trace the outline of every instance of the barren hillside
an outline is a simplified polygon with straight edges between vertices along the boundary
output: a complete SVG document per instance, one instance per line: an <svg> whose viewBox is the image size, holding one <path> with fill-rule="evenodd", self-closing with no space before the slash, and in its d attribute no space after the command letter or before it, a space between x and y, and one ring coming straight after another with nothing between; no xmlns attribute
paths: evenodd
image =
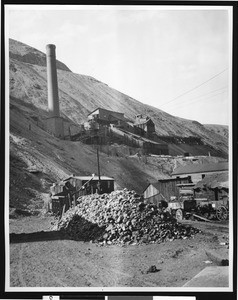
<svg viewBox="0 0 238 300"><path fill-rule="evenodd" d="M176 117L168 114L157 108L146 105L108 86L108 85L88 76L76 74L72 72L62 63L58 61L58 78L60 105L62 115L67 117L77 124L81 123L85 120L88 113L98 107L102 107L124 113L129 118L133 120L136 114L143 112L152 118L156 126L157 133L161 135L196 136L201 138L207 144L226 153L228 149L227 134L220 133L226 129L217 125L215 130L209 126L205 126L194 120L189 120ZM17 105L33 104L35 108L42 109L41 115L45 115L47 110L47 95L46 68L45 55L41 52L26 45L10 39L10 77L11 103L15 103L18 98Z"/></svg>
<svg viewBox="0 0 238 300"><path fill-rule="evenodd" d="M96 148L79 142L60 140L43 131L37 124L47 116L47 79L45 54L22 43L10 39L10 163L10 203L11 207L27 208L40 208L48 193L50 184L71 174L89 175L97 172L96 165ZM157 134L165 135L196 136L201 138L204 143L212 147L219 152L225 158L228 151L228 133L227 128L216 126L216 130L197 122L174 117L158 109L144 104L122 93L91 77L72 73L62 62L57 62L60 105L62 115L76 124L82 123L89 112L98 107L102 107L124 113L128 118L133 119L135 115L143 112L150 116L156 125ZM109 151L100 153L100 163L102 175L115 177L116 187L134 189L140 194L148 183L169 176L175 165L185 162L181 159L129 156L124 154L121 147L121 154L115 156ZM211 157L207 160L217 161L222 158ZM197 155L201 155L202 150L197 149ZM176 152L176 146L171 146L172 151ZM186 145L183 152L187 151Z"/></svg>
<svg viewBox="0 0 238 300"><path fill-rule="evenodd" d="M224 125L209 124L205 124L207 125L204 125L207 129L226 138L230 137L229 136L228 127Z"/></svg>

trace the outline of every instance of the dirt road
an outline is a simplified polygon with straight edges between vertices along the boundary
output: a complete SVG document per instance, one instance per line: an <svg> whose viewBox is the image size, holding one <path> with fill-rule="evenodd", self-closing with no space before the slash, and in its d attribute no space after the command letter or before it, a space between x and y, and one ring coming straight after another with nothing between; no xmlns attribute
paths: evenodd
<svg viewBox="0 0 238 300"><path fill-rule="evenodd" d="M61 236L50 233L42 233L40 240L34 232L49 229L51 218L33 217L10 220L10 233L16 233L10 245L10 283L12 287L127 287L180 287L207 266L214 265L218 262L212 262L206 254L206 250L214 252L224 259L228 259L228 245L220 245L221 242L226 243L228 236L228 224L222 225L198 222L197 226L203 227L203 232L195 235L192 239L176 240L159 244L120 246L98 246L97 244L68 240ZM158 271L154 273L147 273L148 268L154 264ZM22 234L24 232L29 235Z"/></svg>

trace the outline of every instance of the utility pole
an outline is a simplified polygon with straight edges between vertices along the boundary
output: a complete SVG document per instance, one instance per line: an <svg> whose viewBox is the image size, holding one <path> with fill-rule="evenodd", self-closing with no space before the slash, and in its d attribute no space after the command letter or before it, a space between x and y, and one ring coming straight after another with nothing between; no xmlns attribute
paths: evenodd
<svg viewBox="0 0 238 300"><path fill-rule="evenodd" d="M101 189L101 184L100 171L99 156L99 149L97 146L97 156L98 170L98 175L99 179L98 184L98 192L100 195Z"/></svg>

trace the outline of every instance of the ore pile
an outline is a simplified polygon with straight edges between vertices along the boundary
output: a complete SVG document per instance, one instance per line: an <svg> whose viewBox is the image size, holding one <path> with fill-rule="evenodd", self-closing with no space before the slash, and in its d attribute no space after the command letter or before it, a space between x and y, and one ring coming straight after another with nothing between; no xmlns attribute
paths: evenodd
<svg viewBox="0 0 238 300"><path fill-rule="evenodd" d="M58 224L58 229L63 230L72 238L78 240L90 240L98 242L101 244L129 244L152 243L159 243L164 241L191 237L199 231L199 230L190 226L185 226L179 223L167 212L151 204L145 204L139 195L133 191L125 190L115 191L110 194L105 194L101 195L95 194L81 197L77 199L78 204L75 208L68 210Z"/></svg>

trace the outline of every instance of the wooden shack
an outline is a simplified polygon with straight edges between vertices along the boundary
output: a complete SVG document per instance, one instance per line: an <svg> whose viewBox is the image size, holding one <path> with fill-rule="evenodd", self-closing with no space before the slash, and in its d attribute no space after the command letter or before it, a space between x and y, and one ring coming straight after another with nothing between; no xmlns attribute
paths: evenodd
<svg viewBox="0 0 238 300"><path fill-rule="evenodd" d="M111 193L114 189L114 179L109 177L103 176L100 177L100 186L99 183L99 176L75 176L73 175L68 178L62 181L53 184L50 189L51 190L52 208L52 212L56 214L62 214L63 210L67 211L70 207L75 206L77 198L80 196L97 193L103 194L104 193Z"/></svg>
<svg viewBox="0 0 238 300"><path fill-rule="evenodd" d="M158 182L160 189L161 194L167 199L170 200L171 196L173 197L177 197L177 199L180 195L180 189L179 185L184 184L182 185L191 183L191 180L189 176L188 177L178 178L173 178L158 180Z"/></svg>
<svg viewBox="0 0 238 300"><path fill-rule="evenodd" d="M144 191L143 193L144 199L146 203L152 203L158 206L168 207L167 202L167 201L164 197L160 192L160 186L157 181L153 183L150 183Z"/></svg>
<svg viewBox="0 0 238 300"><path fill-rule="evenodd" d="M158 180L158 181L154 183L150 183L146 188L143 193L145 201L148 202L158 205L160 202L165 201L169 202L172 196L173 197L179 198L181 195L181 186L185 186L191 184L190 177L185 177L183 178L173 178Z"/></svg>
<svg viewBox="0 0 238 300"><path fill-rule="evenodd" d="M100 176L100 191L99 190L99 177L97 176L73 176L67 179L73 187L74 186L77 190L81 189L82 193L87 194L93 194L99 191L101 194L106 193L110 193L115 190L114 189L114 178L109 177L105 176Z"/></svg>

